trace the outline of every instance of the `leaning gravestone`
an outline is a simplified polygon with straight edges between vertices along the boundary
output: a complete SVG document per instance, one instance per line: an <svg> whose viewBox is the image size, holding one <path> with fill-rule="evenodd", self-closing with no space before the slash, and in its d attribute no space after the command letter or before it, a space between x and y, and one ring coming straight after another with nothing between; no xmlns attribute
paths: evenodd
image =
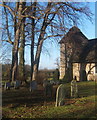
<svg viewBox="0 0 97 120"><path fill-rule="evenodd" d="M14 82L14 87L15 89L19 89L20 85L21 85L21 81L17 80Z"/></svg>
<svg viewBox="0 0 97 120"><path fill-rule="evenodd" d="M37 84L36 80L34 80L30 82L30 92L31 92L37 89Z"/></svg>
<svg viewBox="0 0 97 120"><path fill-rule="evenodd" d="M59 87L57 88L56 97L56 102L55 106L58 107L56 106L61 106L65 104L65 99L68 95L69 98L69 92L70 90L66 88L67 87L63 84L59 85Z"/></svg>
<svg viewBox="0 0 97 120"><path fill-rule="evenodd" d="M11 86L10 82L6 82L4 88L5 90L9 90L11 87Z"/></svg>
<svg viewBox="0 0 97 120"><path fill-rule="evenodd" d="M72 80L71 83L71 97L73 98L77 98L78 96L78 90L77 81L76 80Z"/></svg>

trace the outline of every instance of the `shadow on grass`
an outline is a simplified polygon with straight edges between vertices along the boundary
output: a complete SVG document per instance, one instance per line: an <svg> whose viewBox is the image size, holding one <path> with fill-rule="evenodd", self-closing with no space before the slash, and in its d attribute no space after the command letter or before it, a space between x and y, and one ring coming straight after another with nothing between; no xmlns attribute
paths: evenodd
<svg viewBox="0 0 97 120"><path fill-rule="evenodd" d="M33 92L33 93L28 90L29 89L24 88L22 89L15 89L17 90L12 89L14 90L10 89L12 90L3 91L2 96L2 102L3 100L2 105L4 107L10 106L11 108L15 108L21 106L25 106L29 107L36 106L41 106L45 104L43 103L49 102L47 103L52 102L56 101L55 100L55 97L51 98L49 98L49 97L45 99L43 92L43 90L38 90Z"/></svg>

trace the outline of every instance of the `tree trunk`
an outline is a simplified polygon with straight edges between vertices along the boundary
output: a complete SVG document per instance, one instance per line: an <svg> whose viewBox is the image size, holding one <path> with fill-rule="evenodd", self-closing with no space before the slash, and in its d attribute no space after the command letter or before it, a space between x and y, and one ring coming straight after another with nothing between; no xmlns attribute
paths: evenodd
<svg viewBox="0 0 97 120"><path fill-rule="evenodd" d="M65 52L64 50L65 54L64 52L65 62L65 76L66 74L68 69L68 65L67 56L67 47L65 43Z"/></svg>
<svg viewBox="0 0 97 120"><path fill-rule="evenodd" d="M23 20L21 27L21 32L22 30L21 37L21 41L20 39L21 43L19 50L19 76L20 80L25 81L25 67L24 69L25 65L24 67L25 58L24 60L25 47L25 35L24 31L25 25L25 20Z"/></svg>
<svg viewBox="0 0 97 120"><path fill-rule="evenodd" d="M36 77L38 70L39 65L40 57L41 52L43 43L44 40L43 40L45 33L45 29L46 31L47 23L46 25L44 20L43 26L41 30L41 33L40 34L38 43L37 48L35 59L34 63L33 70L32 80L36 80Z"/></svg>
<svg viewBox="0 0 97 120"><path fill-rule="evenodd" d="M14 39L16 35L17 25L16 12L17 10L18 12L19 2L17 2L16 5L16 9L14 19ZM16 45L13 45L12 54L12 62L10 72L10 82L13 81L12 78L12 74L14 63L14 59L13 61L14 57L13 59L14 54L13 50L14 52L14 46ZM14 42L14 44L15 44L15 43Z"/></svg>
<svg viewBox="0 0 97 120"><path fill-rule="evenodd" d="M13 47L12 56L12 61L11 74L11 81L15 81L16 80L18 75L17 76L18 64L18 50L20 35L21 27L22 19L22 15L21 17L22 13L22 4L24 3L20 2L19 1L18 15L18 21L16 27L15 38Z"/></svg>
<svg viewBox="0 0 97 120"><path fill-rule="evenodd" d="M71 82L73 79L73 68L72 63L69 63L69 81Z"/></svg>
<svg viewBox="0 0 97 120"><path fill-rule="evenodd" d="M43 21L42 27L40 31L40 35L38 40L37 50L36 50L35 61L34 61L34 65L33 66L32 82L33 80L36 80L36 75L37 75L38 69L39 68L40 55L42 50L43 41L44 41L44 35L45 35L45 31L47 27L50 24L50 22L49 23L47 23L47 20L48 20L48 15L49 15L48 13L50 12L46 13L44 17L44 21ZM52 3L48 3L48 6L47 6L47 11L50 11L49 7L50 8L50 7ZM52 21L55 15L53 15L53 17L52 17ZM49 10L48 9L49 9Z"/></svg>
<svg viewBox="0 0 97 120"><path fill-rule="evenodd" d="M83 73L86 69L86 64L84 63L80 63L80 81L84 81L83 78L84 80L85 76L83 76Z"/></svg>
<svg viewBox="0 0 97 120"><path fill-rule="evenodd" d="M20 42L21 42L19 50L19 77L22 82L25 81L26 83L25 76L25 61L24 57L25 49L25 18L23 18L21 26L21 34L20 39L21 37ZM24 1L23 6L23 10L25 8L25 4L26 4Z"/></svg>
<svg viewBox="0 0 97 120"><path fill-rule="evenodd" d="M36 54L34 63L33 67L32 80L36 80L36 76L38 71L39 63L41 51L43 42L43 40L41 39L38 45ZM41 35L44 36L44 34Z"/></svg>
<svg viewBox="0 0 97 120"><path fill-rule="evenodd" d="M34 60L34 43L35 35L34 31L35 27L35 19L32 19L32 35L31 48L31 81L33 77L33 72ZM33 16L35 16L36 7L36 3L35 1L33 5L34 5L33 12L34 10Z"/></svg>

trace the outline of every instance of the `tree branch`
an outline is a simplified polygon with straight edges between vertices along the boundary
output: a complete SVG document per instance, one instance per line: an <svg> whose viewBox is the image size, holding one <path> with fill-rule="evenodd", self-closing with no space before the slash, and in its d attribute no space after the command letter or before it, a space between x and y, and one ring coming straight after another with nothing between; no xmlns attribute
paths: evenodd
<svg viewBox="0 0 97 120"><path fill-rule="evenodd" d="M4 8L6 19L6 27L8 38L7 42L11 43L12 44L14 43L11 41L11 37L9 31L8 21L8 17L5 6ZM3 4L5 5L4 1Z"/></svg>
<svg viewBox="0 0 97 120"><path fill-rule="evenodd" d="M1 40L7 42L13 45L15 43L9 40Z"/></svg>
<svg viewBox="0 0 97 120"><path fill-rule="evenodd" d="M64 35L58 34L56 35L51 35L44 38L43 40L46 40L47 38L54 37L59 37L60 35L60 37Z"/></svg>
<svg viewBox="0 0 97 120"><path fill-rule="evenodd" d="M3 4L0 4L0 6L7 8L12 14L14 17L15 15L15 14L13 10L8 6Z"/></svg>

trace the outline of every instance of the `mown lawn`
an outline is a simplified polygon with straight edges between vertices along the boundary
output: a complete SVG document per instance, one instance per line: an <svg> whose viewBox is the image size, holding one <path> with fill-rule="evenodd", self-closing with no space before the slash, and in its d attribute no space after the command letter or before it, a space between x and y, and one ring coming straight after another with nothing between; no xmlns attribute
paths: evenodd
<svg viewBox="0 0 97 120"><path fill-rule="evenodd" d="M21 88L17 90L12 89L14 90L3 91L3 96L2 94L3 100L3 109L2 107L3 118L95 118L95 119L97 118L97 114L96 110L97 106L96 98L97 99L96 91L95 87L96 88L95 82L78 82L79 98L73 99L66 98L65 103L65 105L60 107L55 107L55 97L51 99L49 97L45 102L45 99L43 95L43 89L40 89L34 93L30 93L28 88ZM70 90L70 84L66 84L67 89Z"/></svg>

